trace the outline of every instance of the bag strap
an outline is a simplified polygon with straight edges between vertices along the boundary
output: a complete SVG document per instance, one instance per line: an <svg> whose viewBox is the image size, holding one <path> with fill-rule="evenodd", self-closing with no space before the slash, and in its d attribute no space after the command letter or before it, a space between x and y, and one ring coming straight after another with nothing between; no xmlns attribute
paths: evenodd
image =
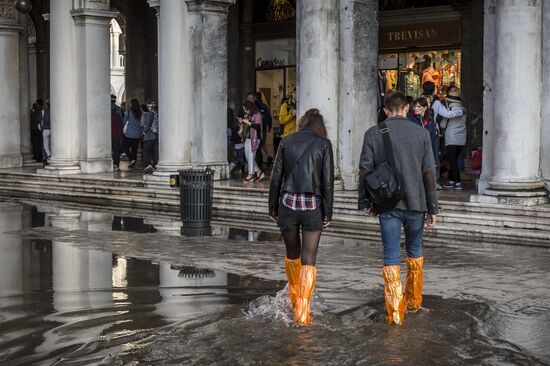
<svg viewBox="0 0 550 366"><path fill-rule="evenodd" d="M389 133L389 129L384 121L380 125L381 127L380 132L382 135L384 143L386 155L388 161L391 167L395 174L399 174L396 165L392 146L391 139Z"/></svg>

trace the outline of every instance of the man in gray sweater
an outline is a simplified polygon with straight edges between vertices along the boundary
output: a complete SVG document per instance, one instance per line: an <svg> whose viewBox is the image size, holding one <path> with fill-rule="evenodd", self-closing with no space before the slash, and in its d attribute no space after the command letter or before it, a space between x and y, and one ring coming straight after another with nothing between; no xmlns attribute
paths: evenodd
<svg viewBox="0 0 550 366"><path fill-rule="evenodd" d="M405 310L416 311L420 308L422 298L421 294L423 281L422 270L423 262L422 245L425 220L427 230L435 227L438 210L435 175L435 165L429 133L423 128L407 120L408 106L405 96L399 92L389 92L384 99L385 112L389 116L385 122L388 129L396 165L406 197L400 201L394 209L381 213L376 212L364 187L364 177L387 160L383 138L379 126L372 127L365 133L360 162L360 182L358 206L367 214L379 218L384 254L384 267L382 272L385 284L385 296L388 315L386 319L388 323L403 324ZM407 273L405 290L402 289L400 274L400 243L401 225L404 229L407 258Z"/></svg>

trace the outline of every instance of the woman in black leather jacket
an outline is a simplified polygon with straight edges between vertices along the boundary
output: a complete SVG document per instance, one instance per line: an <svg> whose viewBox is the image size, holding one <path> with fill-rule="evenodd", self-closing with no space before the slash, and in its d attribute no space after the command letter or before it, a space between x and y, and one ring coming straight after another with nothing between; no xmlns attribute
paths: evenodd
<svg viewBox="0 0 550 366"><path fill-rule="evenodd" d="M269 203L269 215L280 227L286 247L285 270L288 279L290 303L295 312L295 324L306 326L310 323L310 301L315 286L316 274L315 260L322 230L330 224L332 216L334 181L334 169L332 145L328 139L323 117L315 110L311 110L300 120L298 132L284 138L279 146L270 182Z"/></svg>

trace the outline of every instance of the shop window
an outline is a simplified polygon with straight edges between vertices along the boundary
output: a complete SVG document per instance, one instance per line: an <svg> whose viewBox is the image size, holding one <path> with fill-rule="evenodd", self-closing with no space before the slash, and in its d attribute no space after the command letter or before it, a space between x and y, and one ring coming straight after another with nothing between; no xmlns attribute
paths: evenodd
<svg viewBox="0 0 550 366"><path fill-rule="evenodd" d="M436 92L445 94L448 87L452 85L460 87L461 81L460 71L461 69L461 50L444 50L442 51L424 51L384 54L379 56L379 81L380 93L382 94L391 89L400 91L411 97L416 98L421 95L422 91L421 87L424 82L429 81L433 82L436 86Z"/></svg>

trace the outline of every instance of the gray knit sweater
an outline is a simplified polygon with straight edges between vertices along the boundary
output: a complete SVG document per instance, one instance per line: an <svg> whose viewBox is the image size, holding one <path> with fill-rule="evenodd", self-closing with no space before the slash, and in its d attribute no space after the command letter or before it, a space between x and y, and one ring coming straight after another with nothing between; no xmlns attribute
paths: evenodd
<svg viewBox="0 0 550 366"><path fill-rule="evenodd" d="M437 213L437 195L435 190L435 178L429 185L434 187L432 192L426 192L424 180L425 172L431 177L435 177L435 163L429 134L427 130L413 123L403 117L394 117L386 120L386 124L388 128L392 145L397 168L402 175L404 188L406 192L406 199L400 201L396 208L411 211ZM360 162L360 172L371 172L380 164L386 161L385 147L379 126L374 126L365 133ZM360 209L370 207L370 203L363 189L360 189L358 205Z"/></svg>

